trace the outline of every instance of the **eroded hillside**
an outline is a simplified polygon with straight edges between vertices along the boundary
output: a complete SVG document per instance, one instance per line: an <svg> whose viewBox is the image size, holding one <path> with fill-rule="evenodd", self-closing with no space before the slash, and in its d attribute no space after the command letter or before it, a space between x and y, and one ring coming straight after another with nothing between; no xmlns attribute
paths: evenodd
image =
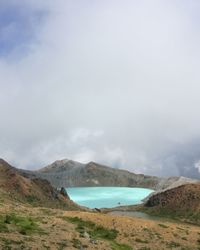
<svg viewBox="0 0 200 250"><path fill-rule="evenodd" d="M145 205L146 209L147 207L147 212L158 215L163 216L167 216L171 218L178 218L183 220L186 221L192 222L200 225L200 183L195 183L197 184L187 184L171 189L152 195L148 200Z"/></svg>
<svg viewBox="0 0 200 250"><path fill-rule="evenodd" d="M23 176L17 171L17 169L8 164L5 160L0 159L0 194L8 199L16 202L29 203L36 206L42 206L58 208L68 208L72 210L75 209L82 209L70 200L64 197L53 187L51 185L48 181L43 179L37 178L30 179Z"/></svg>

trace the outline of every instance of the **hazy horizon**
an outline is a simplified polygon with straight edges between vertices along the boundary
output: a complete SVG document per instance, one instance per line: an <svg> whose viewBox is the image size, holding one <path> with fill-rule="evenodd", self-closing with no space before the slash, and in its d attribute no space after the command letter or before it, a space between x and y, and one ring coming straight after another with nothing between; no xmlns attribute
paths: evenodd
<svg viewBox="0 0 200 250"><path fill-rule="evenodd" d="M200 178L200 101L199 95L200 91L200 2L196 0L155 0L151 1L145 0L138 1L134 0L87 0L83 1L63 0L54 1L50 0L11 1L1 0L0 5L0 112L1 116L0 129L0 157L20 168L31 169L43 167L57 160L66 158L85 163L91 161L144 174L168 176L184 176Z"/></svg>

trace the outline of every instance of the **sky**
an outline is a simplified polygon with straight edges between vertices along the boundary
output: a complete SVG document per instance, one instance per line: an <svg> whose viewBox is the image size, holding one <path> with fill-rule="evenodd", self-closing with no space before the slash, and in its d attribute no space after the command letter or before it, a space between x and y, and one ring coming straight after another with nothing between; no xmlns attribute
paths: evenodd
<svg viewBox="0 0 200 250"><path fill-rule="evenodd" d="M200 178L200 20L200 2L196 0L143 0L139 1L133 0L56 0L9 0L0 0L0 157L8 161L16 167L28 169L37 169L57 160L67 158L85 163L91 161L140 173L165 176L178 175Z"/></svg>

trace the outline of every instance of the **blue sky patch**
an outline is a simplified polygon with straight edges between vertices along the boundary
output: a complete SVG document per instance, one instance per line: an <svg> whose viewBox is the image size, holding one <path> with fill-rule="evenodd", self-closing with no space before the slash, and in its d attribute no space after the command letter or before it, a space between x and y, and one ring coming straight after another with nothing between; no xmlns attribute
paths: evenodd
<svg viewBox="0 0 200 250"><path fill-rule="evenodd" d="M44 11L34 10L26 6L17 5L4 4L0 6L0 56L3 57L7 56L16 51L20 51L20 53L26 52L29 44L37 40L37 32L43 20L46 15Z"/></svg>

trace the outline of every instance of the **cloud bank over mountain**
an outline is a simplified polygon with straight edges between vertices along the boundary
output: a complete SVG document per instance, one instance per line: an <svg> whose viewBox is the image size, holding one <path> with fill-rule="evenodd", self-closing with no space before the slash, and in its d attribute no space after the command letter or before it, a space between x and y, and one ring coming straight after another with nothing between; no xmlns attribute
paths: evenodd
<svg viewBox="0 0 200 250"><path fill-rule="evenodd" d="M200 59L200 20L199 16L200 4L198 0L186 1L156 1L109 0L105 1L40 0L0 2L0 115L0 152L2 157L23 168L34 168L43 166L57 159L68 158L85 162L93 160L116 167L124 168L137 172L162 175L178 175L197 176L199 172L200 148L200 97L199 73Z"/></svg>

